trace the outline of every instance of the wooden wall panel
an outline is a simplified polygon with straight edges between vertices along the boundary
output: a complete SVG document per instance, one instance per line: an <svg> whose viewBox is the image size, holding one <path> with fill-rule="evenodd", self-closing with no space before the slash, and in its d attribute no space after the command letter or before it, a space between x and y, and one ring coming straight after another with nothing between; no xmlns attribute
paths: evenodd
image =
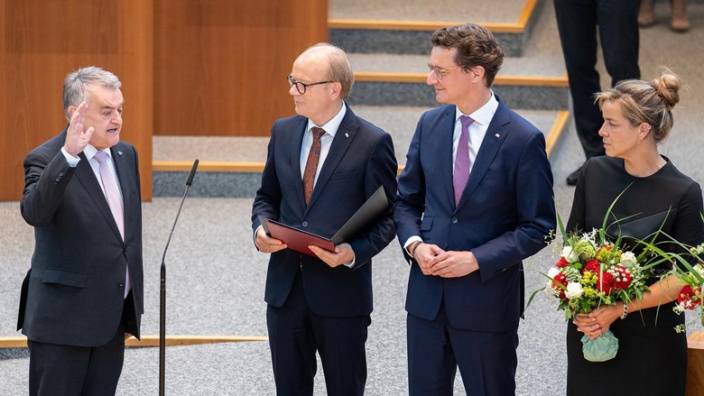
<svg viewBox="0 0 704 396"><path fill-rule="evenodd" d="M153 114L153 0L104 0L87 2L75 0L0 0L0 104L0 144L3 154L0 160L0 201L20 199L24 183L22 160L31 149L60 132L67 122L63 113L61 96L63 80L69 72L88 65L100 66L117 74L123 83L123 92L126 100L124 126L121 138L134 144L139 151L143 191L143 198L150 201L152 193L151 171Z"/></svg>
<svg viewBox="0 0 704 396"><path fill-rule="evenodd" d="M693 332L688 338L688 365L686 391L686 396L699 396L704 395L704 332Z"/></svg>
<svg viewBox="0 0 704 396"><path fill-rule="evenodd" d="M290 73L292 63L298 54L310 45L327 40L327 0L155 0L155 135L168 135L267 136L274 119L295 113L285 77Z"/></svg>

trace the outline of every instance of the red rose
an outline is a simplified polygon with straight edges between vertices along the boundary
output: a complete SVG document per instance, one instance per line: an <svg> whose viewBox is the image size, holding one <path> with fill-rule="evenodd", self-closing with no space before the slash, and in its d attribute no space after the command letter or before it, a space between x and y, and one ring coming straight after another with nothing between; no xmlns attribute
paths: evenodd
<svg viewBox="0 0 704 396"><path fill-rule="evenodd" d="M569 266L569 262L563 257L561 257L559 261L555 264L556 267L561 268Z"/></svg>
<svg viewBox="0 0 704 396"><path fill-rule="evenodd" d="M587 270L593 273L598 274L600 271L600 264L599 260L593 259L587 261L585 265L584 270L587 271Z"/></svg>
<svg viewBox="0 0 704 396"><path fill-rule="evenodd" d="M689 285L685 285L681 290L678 296L678 303L686 309L692 310L701 302L697 295L701 295L701 287L699 287L695 290Z"/></svg>
<svg viewBox="0 0 704 396"><path fill-rule="evenodd" d="M601 276L597 276L596 288L600 291L604 291L607 295L611 293L614 287L614 277L608 272L605 271L601 273Z"/></svg>
<svg viewBox="0 0 704 396"><path fill-rule="evenodd" d="M559 296L561 300L566 301L570 300L565 296L565 289L567 285L568 281L566 275L561 272L554 276L551 286L556 290L560 292ZM560 288L560 285L565 286Z"/></svg>

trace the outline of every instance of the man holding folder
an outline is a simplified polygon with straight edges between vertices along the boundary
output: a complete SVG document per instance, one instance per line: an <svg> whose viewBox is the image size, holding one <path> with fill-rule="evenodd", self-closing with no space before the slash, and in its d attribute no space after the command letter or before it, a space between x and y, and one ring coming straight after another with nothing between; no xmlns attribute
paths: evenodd
<svg viewBox="0 0 704 396"><path fill-rule="evenodd" d="M297 115L275 121L273 126L261 186L254 201L252 219L256 246L262 253L271 253L266 282L267 322L277 395L312 395L316 365L316 350L320 355L329 395L363 395L366 378L365 344L372 306L371 259L394 239L394 227L390 207L363 231L352 238L336 245L333 252L311 245L312 256L290 249L281 241L268 236L258 216L330 239L382 185L387 197L395 197L397 164L390 135L354 114L344 101L353 86L353 72L344 51L329 44L318 44L306 50L297 58L287 79Z"/></svg>

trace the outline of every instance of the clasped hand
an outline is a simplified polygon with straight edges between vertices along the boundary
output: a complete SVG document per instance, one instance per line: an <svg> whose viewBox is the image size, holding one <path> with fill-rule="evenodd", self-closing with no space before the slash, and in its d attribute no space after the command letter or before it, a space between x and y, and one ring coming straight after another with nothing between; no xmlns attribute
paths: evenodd
<svg viewBox="0 0 704 396"><path fill-rule="evenodd" d="M479 269L479 266L475 256L471 251L445 251L434 244L421 243L415 250L414 257L418 264L423 274L449 278L465 276Z"/></svg>
<svg viewBox="0 0 704 396"><path fill-rule="evenodd" d="M616 319L620 317L621 313L617 305L614 306L602 306L595 309L591 312L587 314L579 314L574 318L573 323L577 326L577 330L584 333L588 338L593 339L602 335Z"/></svg>

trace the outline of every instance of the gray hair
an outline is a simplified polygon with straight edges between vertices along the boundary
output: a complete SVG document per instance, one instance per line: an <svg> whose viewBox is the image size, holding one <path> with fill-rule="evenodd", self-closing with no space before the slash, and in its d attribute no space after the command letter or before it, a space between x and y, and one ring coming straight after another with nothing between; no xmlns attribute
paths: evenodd
<svg viewBox="0 0 704 396"><path fill-rule="evenodd" d="M66 118L70 120L68 109L71 106L77 106L82 102L88 100L89 95L86 88L91 84L96 84L105 88L113 90L118 90L121 86L121 82L117 76L110 72L94 66L89 66L78 70L68 74L64 81L63 92L63 104Z"/></svg>
<svg viewBox="0 0 704 396"><path fill-rule="evenodd" d="M341 84L341 88L340 97L345 100L349 95L352 89L354 82L354 76L350 62L344 50L334 44L326 43L317 43L303 52L302 56L312 52L322 51L328 63L328 79Z"/></svg>

